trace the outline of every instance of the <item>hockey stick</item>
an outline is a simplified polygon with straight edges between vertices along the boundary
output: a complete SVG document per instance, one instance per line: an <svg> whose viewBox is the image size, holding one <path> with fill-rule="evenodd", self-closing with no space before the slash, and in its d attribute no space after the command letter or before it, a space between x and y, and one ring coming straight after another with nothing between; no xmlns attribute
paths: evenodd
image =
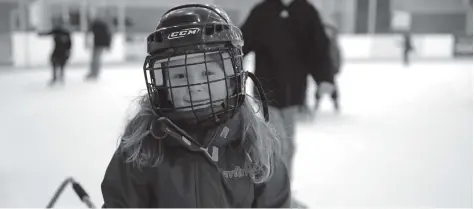
<svg viewBox="0 0 474 209"><path fill-rule="evenodd" d="M88 206L88 208L95 208L94 204L91 201L89 196L79 183L75 181L72 177L68 177L70 178L65 179L57 190L53 197L50 201L46 207L47 208L53 208L55 203L56 203L60 195L64 190L69 183L71 183L74 190L81 200L82 202Z"/></svg>

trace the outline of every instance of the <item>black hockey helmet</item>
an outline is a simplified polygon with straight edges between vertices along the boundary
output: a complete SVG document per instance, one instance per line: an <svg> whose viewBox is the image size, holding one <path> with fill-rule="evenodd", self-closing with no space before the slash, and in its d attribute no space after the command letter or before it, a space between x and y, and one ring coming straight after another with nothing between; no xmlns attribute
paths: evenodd
<svg viewBox="0 0 474 209"><path fill-rule="evenodd" d="M244 43L240 29L234 25L226 13L220 8L214 5L196 4L187 4L170 9L164 14L160 20L156 30L147 37L147 49L148 55L145 60L144 69L146 84L152 107L161 115L175 121L180 119L188 122L204 124L219 124L234 116L237 109L243 103L245 96L245 81L248 74L243 70L242 61L242 47ZM190 104L186 106L178 106L174 100L173 92L178 88L187 88L191 97L191 88L197 85L206 85L209 90L209 99L205 102L199 102L199 104L193 104L193 97L189 98ZM200 65L205 69L207 81L198 83L189 82L188 74L193 66ZM211 83L225 81L226 97L217 101L213 100L211 94ZM224 71L222 78L211 80L207 74L210 63L218 64ZM174 86L169 75L179 69L185 70L185 74L180 75L187 83ZM191 57L201 56L204 60L199 62L191 61ZM268 119L268 113L265 106L264 110L265 118ZM252 73L251 78L256 78ZM261 95L264 93L260 89Z"/></svg>

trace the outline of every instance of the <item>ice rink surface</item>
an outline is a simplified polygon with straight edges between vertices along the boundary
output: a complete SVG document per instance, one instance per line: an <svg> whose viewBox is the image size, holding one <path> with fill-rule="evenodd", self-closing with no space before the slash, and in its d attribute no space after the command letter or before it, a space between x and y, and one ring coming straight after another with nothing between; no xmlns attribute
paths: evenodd
<svg viewBox="0 0 474 209"><path fill-rule="evenodd" d="M321 109L312 121L300 122L297 128L297 147L293 185L294 195L311 208L322 207L401 207L472 208L473 122L472 61L417 62L406 69L398 63L347 63L339 78L342 112L335 115L328 97L323 100ZM65 85L49 87L50 72L48 68L0 72L0 93L1 97L0 120L0 207L45 207L60 183L68 176L72 176L84 186L98 207L102 204L100 185L107 165L115 149L126 120L132 113L132 100L145 92L141 62L114 67L106 66L99 82L84 82L85 68L72 68L67 71ZM56 207L84 207L69 186L57 202ZM308 94L313 95L314 85L310 84ZM309 105L315 104L313 99L309 99Z"/></svg>

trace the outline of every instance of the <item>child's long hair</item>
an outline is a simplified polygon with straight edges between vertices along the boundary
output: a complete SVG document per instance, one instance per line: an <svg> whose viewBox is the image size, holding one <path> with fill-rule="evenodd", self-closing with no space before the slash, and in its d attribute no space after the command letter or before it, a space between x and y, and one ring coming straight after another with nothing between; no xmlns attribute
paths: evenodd
<svg viewBox="0 0 474 209"><path fill-rule="evenodd" d="M263 118L258 116L250 101L251 97L247 96L244 102L240 108L240 117L242 117L243 125L241 146L247 155L244 166L251 175L253 183L261 183L266 181L271 178L274 169L276 165L275 161L280 157L280 143L275 130L270 124L265 122ZM139 111L127 124L121 140L120 151L125 154L127 163L132 163L139 167L157 167L163 159L163 141L151 137L149 128L152 122L158 117L152 108L147 94L139 99Z"/></svg>

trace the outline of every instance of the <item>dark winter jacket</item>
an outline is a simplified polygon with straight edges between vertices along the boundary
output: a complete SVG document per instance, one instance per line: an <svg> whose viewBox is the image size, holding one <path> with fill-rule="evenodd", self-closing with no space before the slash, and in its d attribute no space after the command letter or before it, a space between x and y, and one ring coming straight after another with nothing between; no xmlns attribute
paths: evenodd
<svg viewBox="0 0 474 209"><path fill-rule="evenodd" d="M89 29L89 31L93 33L94 37L94 47L110 47L111 41L111 32L107 23L102 20L97 19L93 21Z"/></svg>
<svg viewBox="0 0 474 209"><path fill-rule="evenodd" d="M249 177L249 173L244 170L243 162L247 155L240 149L231 149L231 143L239 138L237 125L228 124L208 134L215 136L207 151L191 141L174 131L168 132L169 136L163 140L164 144L164 157L162 163L157 167L147 167L139 169L131 164L125 162L125 154L117 151L113 157L107 169L102 185L102 190L104 201L103 207L114 208L126 207L131 208L151 207L156 208L160 207L171 208L198 208L202 207L211 208L263 207L268 208L284 207L288 208L290 200L290 186L286 168L280 161L270 181L260 184L254 184ZM150 136L144 143L150 143L149 146L156 146L157 139ZM173 129L170 125L167 129Z"/></svg>
<svg viewBox="0 0 474 209"><path fill-rule="evenodd" d="M56 58L67 59L69 57L72 44L72 43L69 30L63 27L55 27L50 31L42 33L39 33L39 35L52 35L54 39L54 47L51 57Z"/></svg>
<svg viewBox="0 0 474 209"><path fill-rule="evenodd" d="M256 58L255 74L260 81L269 100L271 105L280 108L286 107L292 105L299 105L304 104L306 88L306 79L308 74L311 74L315 80L333 82L333 76L330 69L330 59L328 53L328 39L325 33L324 28L319 15L315 8L305 0L295 0L287 7L282 4L280 0L265 0L253 8L244 24L241 28L243 33L244 41L243 47L244 55L254 50ZM288 17L284 18L281 17L282 13L285 8L288 12Z"/></svg>

